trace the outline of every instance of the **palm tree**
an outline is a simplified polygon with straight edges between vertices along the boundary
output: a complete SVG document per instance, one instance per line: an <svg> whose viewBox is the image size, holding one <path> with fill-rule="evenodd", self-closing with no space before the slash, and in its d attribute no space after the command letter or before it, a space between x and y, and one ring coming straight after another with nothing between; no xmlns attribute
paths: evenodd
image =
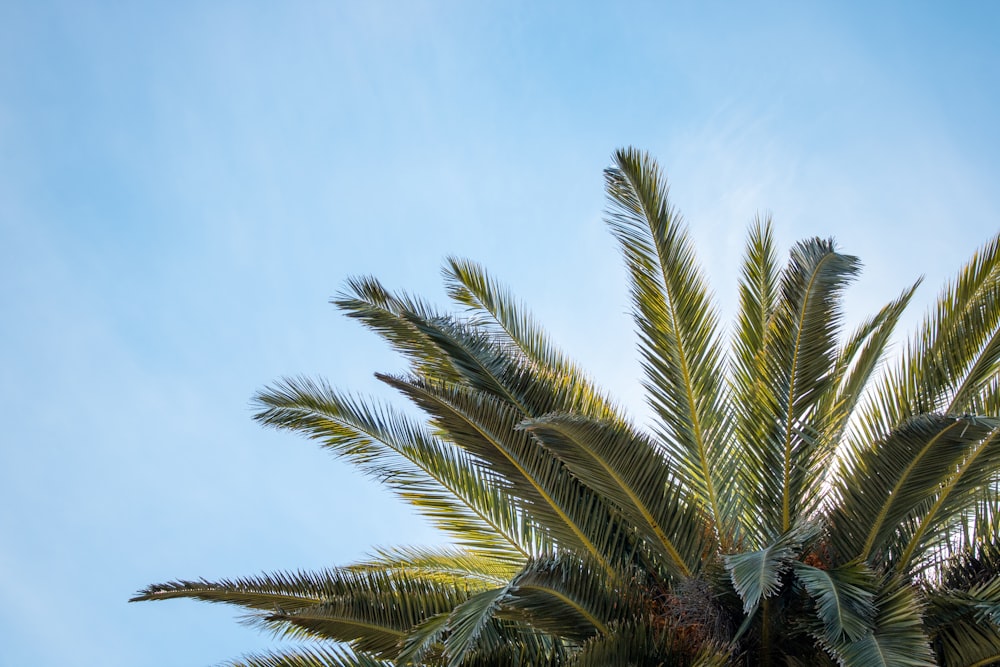
<svg viewBox="0 0 1000 667"><path fill-rule="evenodd" d="M997 521L1000 501L1000 235L980 250L943 292L895 363L884 365L886 346L917 285L911 286L852 332L843 332L841 295L860 270L857 258L838 252L832 241L814 238L796 244L784 269L778 265L770 221L757 219L750 230L740 283L740 310L728 349L684 225L669 204L663 173L648 155L626 148L606 172L610 226L626 261L652 425L641 429L554 346L521 304L479 265L449 259L444 276L459 313L443 313L416 297L390 292L372 277L351 280L335 305L385 339L410 362L406 374L376 376L421 409L423 421L383 403L338 392L322 381L288 378L256 395L258 422L303 434L380 481L453 538L454 547L381 550L364 562L320 572L288 572L223 581L177 581L146 587L133 600L192 598L241 606L258 625L302 642L300 646L234 661L245 666L736 665L976 666L1000 662L1000 546Z"/></svg>

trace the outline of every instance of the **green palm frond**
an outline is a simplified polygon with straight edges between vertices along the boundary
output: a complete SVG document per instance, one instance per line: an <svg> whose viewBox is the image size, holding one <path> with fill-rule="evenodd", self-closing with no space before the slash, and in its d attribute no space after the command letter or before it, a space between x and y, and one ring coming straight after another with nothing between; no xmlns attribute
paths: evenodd
<svg viewBox="0 0 1000 667"><path fill-rule="evenodd" d="M295 431L322 442L323 446L360 468L364 473L385 484L465 546L479 553L517 563L549 547L546 540L503 486L493 483L493 474L465 452L429 434L426 428L401 412L373 401L363 401L340 394L324 382L305 379L288 379L257 394L254 401L259 410L254 419L268 426Z"/></svg>
<svg viewBox="0 0 1000 667"><path fill-rule="evenodd" d="M401 665L420 664L438 664L444 661L444 639L448 631L448 622L451 616L452 611L446 611L432 616L411 628L401 643L399 652L396 657L396 663Z"/></svg>
<svg viewBox="0 0 1000 667"><path fill-rule="evenodd" d="M527 418L536 417L552 412L592 413L605 415L609 420L624 424L626 420L612 413L608 405L577 376L553 372L517 355L510 355L510 346L492 335L489 327L483 327L451 317L438 317L431 321L422 320L418 316L409 314L417 328L432 341L460 375L460 385L494 397L509 404Z"/></svg>
<svg viewBox="0 0 1000 667"><path fill-rule="evenodd" d="M897 543L904 524L913 518L927 516L942 486L973 449L989 435L992 426L984 420L948 417L928 414L913 418L894 432L878 446L851 453L839 470L834 489L838 502L829 519L836 528L832 533L832 540L842 560L880 558L890 544Z"/></svg>
<svg viewBox="0 0 1000 667"><path fill-rule="evenodd" d="M530 400L529 395L531 387L521 371L523 367L513 360L502 345L498 345L489 334L465 323L461 323L449 318L439 318L429 321L411 316L415 325L449 360L460 376L462 385L497 398L508 403L527 417L546 411L547 406L534 406ZM533 392L545 401L551 400L551 393Z"/></svg>
<svg viewBox="0 0 1000 667"><path fill-rule="evenodd" d="M875 612L874 601L875 578L873 572L862 563L856 562L826 571L797 561L794 565L795 577L815 603L817 618L821 625L821 633L827 643L833 645L845 642L857 641L872 631Z"/></svg>
<svg viewBox="0 0 1000 667"><path fill-rule="evenodd" d="M925 625L941 664L967 667L973 665L986 665L1000 662L1000 551L995 542L990 542L955 555L940 566L939 582L924 592L927 603Z"/></svg>
<svg viewBox="0 0 1000 667"><path fill-rule="evenodd" d="M567 385L566 393L572 397L561 409L565 411L607 420L621 420L619 409L592 384L585 373L556 347L531 315L507 289L489 275L485 268L473 262L456 258L449 258L444 274L449 295L457 302L467 307L477 328L489 332L495 340L509 342L540 374L551 377L558 384Z"/></svg>
<svg viewBox="0 0 1000 667"><path fill-rule="evenodd" d="M974 508L982 492L989 491L997 476L997 471L1000 467L1000 419L977 418L976 423L982 428L990 428L989 433L968 447L961 458L951 469L934 496L934 502L910 530L902 534L908 538L897 561L897 571L906 572L914 568L919 570L926 554L933 554L938 542L954 540L952 535L961 528L969 510Z"/></svg>
<svg viewBox="0 0 1000 667"><path fill-rule="evenodd" d="M858 438L870 442L879 440L900 424L916 414L941 411L948 415L974 411L980 401L980 393L997 375L1000 349L1000 234L980 249L941 294L935 308L926 316L922 328L912 340L895 369L887 373L862 411Z"/></svg>
<svg viewBox="0 0 1000 667"><path fill-rule="evenodd" d="M767 351L771 322L779 300L780 275L770 219L762 221L758 218L751 227L739 286L740 306L733 342L731 382L736 434L739 441L747 444L743 451L750 452L750 443L761 443L768 435L768 430L777 408L767 384ZM739 511L748 530L755 531L759 523L758 508L744 497L739 500L743 506ZM746 460L740 469L742 487L751 488L757 484L751 477L754 468Z"/></svg>
<svg viewBox="0 0 1000 667"><path fill-rule="evenodd" d="M226 663L227 667L393 667L392 663L380 660L340 647L312 647L299 647L284 651L277 651L247 655L239 659Z"/></svg>
<svg viewBox="0 0 1000 667"><path fill-rule="evenodd" d="M633 622L627 625L617 623L609 633L598 636L588 641L569 663L573 667L603 667L609 665L621 665L625 667L653 667L664 663L663 659L669 655L669 641L659 632L649 624Z"/></svg>
<svg viewBox="0 0 1000 667"><path fill-rule="evenodd" d="M837 253L831 241L813 239L799 243L792 249L789 262L782 276L780 297L770 321L761 386L765 393L759 402L774 409L762 440L744 445L745 475L754 506L762 510L756 540L764 543L789 530L797 520L808 517L814 507L812 490L818 484L834 445L823 437L828 429L818 410L824 394L833 389L833 372L838 355L837 339L842 315L839 303L842 290L857 273L859 264L857 258Z"/></svg>
<svg viewBox="0 0 1000 667"><path fill-rule="evenodd" d="M1000 663L1000 629L996 625L963 618L936 629L932 643L938 660L938 664L950 667L984 667Z"/></svg>
<svg viewBox="0 0 1000 667"><path fill-rule="evenodd" d="M462 667L561 667L566 664L567 652L560 644L546 644L542 642L524 641L523 637L511 637L507 642L487 651L480 651L469 654L462 663Z"/></svg>
<svg viewBox="0 0 1000 667"><path fill-rule="evenodd" d="M942 588L954 590L966 590L1000 581L1000 532L994 532L987 537L977 540L961 551L952 555L947 561L941 564L937 580Z"/></svg>
<svg viewBox="0 0 1000 667"><path fill-rule="evenodd" d="M605 634L609 632L608 624L621 615L641 607L642 586L629 587L634 580L628 573L620 573L612 578L597 567L584 561L571 553L532 560L511 582L510 594L504 604L504 614L511 618L526 618L532 627L572 641L582 641L596 634Z"/></svg>
<svg viewBox="0 0 1000 667"><path fill-rule="evenodd" d="M774 596L782 589L782 576L791 569L801 550L803 543L814 529L808 526L797 527L781 536L763 549L725 555L724 560L726 569L729 574L733 587L742 601L744 614L752 616L762 599Z"/></svg>
<svg viewBox="0 0 1000 667"><path fill-rule="evenodd" d="M349 317L358 320L366 327L379 335L397 351L410 361L413 372L436 378L442 381L459 382L459 376L448 360L426 336L419 331L412 320L418 318L426 322L438 316L435 310L424 301L407 296L391 294L375 277L366 276L348 279L346 288L331 302Z"/></svg>
<svg viewBox="0 0 1000 667"><path fill-rule="evenodd" d="M602 497L582 485L564 470L563 464L535 442L529 433L519 427L521 414L504 402L485 394L454 386L433 386L415 379L405 379L379 375L381 379L405 394L432 417L432 422L457 445L489 464L494 473L510 485L510 490L549 532L558 546L575 550L598 563L609 573L614 571L613 561L626 559L633 549L624 527Z"/></svg>
<svg viewBox="0 0 1000 667"><path fill-rule="evenodd" d="M858 326L843 346L833 372L836 389L825 393L818 409L822 417L816 421L826 425L825 440L832 443L840 443L847 429L848 423L862 399L875 371L878 367L899 321L920 283L917 281L874 315Z"/></svg>
<svg viewBox="0 0 1000 667"><path fill-rule="evenodd" d="M624 517L644 534L645 544L659 554L658 562L675 576L685 578L700 569L709 546L706 540L710 527L699 508L687 499L655 443L631 430L575 416L552 416L537 420L525 422L524 427L565 464L571 474L613 504Z"/></svg>
<svg viewBox="0 0 1000 667"><path fill-rule="evenodd" d="M378 549L368 560L345 567L345 570L357 572L398 570L415 574L425 579L456 583L462 581L473 587L480 586L487 588L505 583L518 573L520 568L513 565L508 561L453 547L426 548L406 547L396 547L385 549Z"/></svg>
<svg viewBox="0 0 1000 667"><path fill-rule="evenodd" d="M609 418L613 416L611 408L569 364L555 370L543 367L521 354L512 354L512 346L506 333L498 338L496 327L473 320L464 320L437 313L422 301L403 294L391 294L371 278L354 280L351 284L354 294L335 303L377 332L411 361L411 368L418 377L465 385L509 402L528 417L555 411L594 411Z"/></svg>
<svg viewBox="0 0 1000 667"><path fill-rule="evenodd" d="M495 616L509 592L509 585L498 588L480 592L455 607L449 615L447 625L448 635L445 641L445 649L448 667L456 667L462 663L465 656L483 644L494 646L500 644L500 638L494 626Z"/></svg>
<svg viewBox="0 0 1000 667"><path fill-rule="evenodd" d="M152 586L140 592L133 600L157 600L183 597L235 605L251 612L246 621L290 638L317 638L353 643L357 649L391 659L409 629L429 617L454 608L476 593L472 586L422 578L398 571L352 571L341 569L312 573L277 573L216 582L200 581L182 581Z"/></svg>
<svg viewBox="0 0 1000 667"><path fill-rule="evenodd" d="M734 397L737 403L745 412L759 403L758 395L765 372L763 367L771 323L780 298L780 273L777 260L773 230L770 218L763 220L757 218L751 227L739 284L740 306L733 343L734 361L733 376L735 388Z"/></svg>
<svg viewBox="0 0 1000 667"><path fill-rule="evenodd" d="M245 624L265 630L282 639L347 642L358 652L382 659L392 659L397 655L399 646L404 640L409 628L399 628L393 611L370 605L356 606L347 601L331 604L323 604L296 611L276 611L269 614L248 616L243 619Z"/></svg>
<svg viewBox="0 0 1000 667"><path fill-rule="evenodd" d="M273 573L235 579L224 579L214 582L203 579L193 581L181 580L151 585L139 591L129 602L160 600L179 598L192 598L210 602L222 602L241 606L250 609L270 610L277 608L293 609L313 606L331 597L343 594L345 589L336 573L331 571L317 573L300 572L290 573Z"/></svg>
<svg viewBox="0 0 1000 667"><path fill-rule="evenodd" d="M724 367L718 337L717 317L683 223L668 202L666 180L650 156L628 148L615 153L615 167L604 172L610 205L608 223L619 242L631 279L631 294L650 403L657 414L657 434L678 465L677 474L702 499L716 526L725 533L734 520L731 483L734 464L729 447L729 426L724 407Z"/></svg>
<svg viewBox="0 0 1000 667"><path fill-rule="evenodd" d="M567 663L569 667L607 667L611 665L626 667L659 667L666 665L681 667L721 667L728 664L732 656L730 650L710 644L692 652L686 642L686 638L674 632L672 628L659 627L654 620L640 618L627 623L619 623L613 626L610 633L595 637L584 644L581 650Z"/></svg>
<svg viewBox="0 0 1000 667"><path fill-rule="evenodd" d="M876 611L874 621L875 631L856 640L827 647L844 667L934 667L935 663L928 638L923 629L922 620L922 607L912 587L898 582L889 582L874 600Z"/></svg>

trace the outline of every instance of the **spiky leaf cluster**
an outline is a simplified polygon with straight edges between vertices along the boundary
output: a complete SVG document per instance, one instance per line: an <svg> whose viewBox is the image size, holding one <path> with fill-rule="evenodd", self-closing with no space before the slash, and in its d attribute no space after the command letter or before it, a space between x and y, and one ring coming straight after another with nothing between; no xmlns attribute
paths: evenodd
<svg viewBox="0 0 1000 667"><path fill-rule="evenodd" d="M664 175L649 155L625 148L607 171L608 222L624 257L652 423L641 429L555 346L525 308L480 265L450 258L443 273L455 310L441 311L413 295L392 292L371 276L350 280L335 305L388 342L408 363L404 373L376 375L423 415L335 390L323 380L290 377L257 394L258 422L304 435L386 486L453 539L450 548L401 547L377 552L364 562L315 573L290 572L219 581L177 581L147 587L134 600L191 598L237 605L253 622L303 646L241 658L233 666L472 666L711 665L975 666L1000 662L1000 541L997 536L1000 501L1000 236L985 245L950 283L895 362L886 362L886 348L917 284L850 331L844 331L843 293L861 270L858 258L841 253L832 240L809 238L794 245L782 266L769 220L751 226L739 285L740 309L730 340L726 341L686 227L669 200Z"/></svg>

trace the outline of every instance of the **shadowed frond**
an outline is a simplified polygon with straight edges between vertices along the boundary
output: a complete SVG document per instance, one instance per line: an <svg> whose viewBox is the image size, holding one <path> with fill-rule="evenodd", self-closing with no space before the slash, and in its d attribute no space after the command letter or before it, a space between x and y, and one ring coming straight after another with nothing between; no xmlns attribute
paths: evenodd
<svg viewBox="0 0 1000 667"><path fill-rule="evenodd" d="M572 475L612 503L628 521L643 533L646 545L658 554L658 563L674 576L685 578L700 570L709 547L706 538L712 530L699 507L686 499L655 443L631 430L575 416L551 416L538 420L525 422L524 427L546 447L562 460Z"/></svg>
<svg viewBox="0 0 1000 667"><path fill-rule="evenodd" d="M935 667L934 657L922 624L922 607L911 586L895 582L887 585L874 599L876 613L874 621L875 631L856 640L827 647L844 667Z"/></svg>
<svg viewBox="0 0 1000 667"><path fill-rule="evenodd" d="M1000 661L1000 549L991 541L957 554L940 566L941 574L939 584L924 591L928 606L927 619L927 630L939 659L939 664L965 667L987 665Z"/></svg>
<svg viewBox="0 0 1000 667"><path fill-rule="evenodd" d="M904 539L908 537L897 564L897 572L908 572L913 569L920 570L923 557L930 552L932 556L939 542L952 540L952 534L961 529L969 511L975 508L981 493L990 491L991 485L995 484L1000 466L1000 419L977 418L977 425L991 429L989 433L968 447L961 458L952 468L935 495L933 504L919 519L911 531L903 532Z"/></svg>
<svg viewBox="0 0 1000 667"><path fill-rule="evenodd" d="M510 594L505 603L504 612L514 618L526 618L532 626L549 633L575 641L582 641L596 634L608 634L608 624L628 610L640 608L639 596L642 589L628 590L631 573L619 573L613 578L608 577L601 569L583 561L573 554L534 559L511 582Z"/></svg>
<svg viewBox="0 0 1000 667"><path fill-rule="evenodd" d="M821 633L827 643L833 645L846 641L856 641L872 631L875 612L874 602L875 578L873 572L862 563L857 562L829 570L820 569L797 561L794 565L795 576L815 603L817 618L821 625Z"/></svg>
<svg viewBox="0 0 1000 667"><path fill-rule="evenodd" d="M771 544L761 550L730 554L724 557L725 567L729 574L733 587L742 601L744 614L751 616L757 608L761 600L777 594L781 590L783 574L791 569L811 528L798 527L781 536Z"/></svg>
<svg viewBox="0 0 1000 667"><path fill-rule="evenodd" d="M626 667L659 667L663 665L682 667L721 667L729 663L731 652L725 648L708 645L692 654L685 644L685 639L667 628L660 627L651 619L639 618L627 624L621 623L614 625L609 634L596 637L585 643L582 648L567 664L571 667L607 667L611 665Z"/></svg>
<svg viewBox="0 0 1000 667"><path fill-rule="evenodd" d="M470 652L476 649L481 642L495 645L500 643L494 627L495 616L509 592L509 585L495 589L481 592L454 608L448 618L447 626L448 635L445 641L445 651L448 667L457 667Z"/></svg>
<svg viewBox="0 0 1000 667"><path fill-rule="evenodd" d="M992 428L991 423L980 419L958 418L933 415L923 415L910 420L877 447L850 453L836 479L834 490L839 502L831 515L833 542L842 560L880 558L886 547L898 540L899 532L909 520L922 518L930 512L943 484L951 477L952 473L989 434Z"/></svg>

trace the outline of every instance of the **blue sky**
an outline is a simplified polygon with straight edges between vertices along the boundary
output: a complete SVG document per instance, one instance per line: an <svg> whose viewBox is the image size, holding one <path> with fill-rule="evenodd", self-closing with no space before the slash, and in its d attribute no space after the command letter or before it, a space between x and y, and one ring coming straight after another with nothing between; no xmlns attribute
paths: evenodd
<svg viewBox="0 0 1000 667"><path fill-rule="evenodd" d="M562 345L641 418L643 410L623 272L603 222L602 172L616 146L636 145L656 155L671 177L673 202L684 212L725 315L733 313L736 269L747 225L757 213L771 213L784 248L803 236L833 236L867 268L847 300L855 320L925 274L910 323L916 322L945 280L1000 227L1000 42L1000 6L988 2L728 3L349 2L8 2L0 4L0 395L6 418L0 449L0 639L6 664L140 666L209 665L273 643L237 622L232 609L184 602L129 605L124 600L146 584L175 578L220 577L348 563L378 546L435 542L442 539L382 490L306 441L252 424L249 397L283 375L324 376L339 387L385 396L372 374L402 366L380 343L326 304L350 275L368 274L442 302L438 268L452 254L481 260L528 302Z"/></svg>

